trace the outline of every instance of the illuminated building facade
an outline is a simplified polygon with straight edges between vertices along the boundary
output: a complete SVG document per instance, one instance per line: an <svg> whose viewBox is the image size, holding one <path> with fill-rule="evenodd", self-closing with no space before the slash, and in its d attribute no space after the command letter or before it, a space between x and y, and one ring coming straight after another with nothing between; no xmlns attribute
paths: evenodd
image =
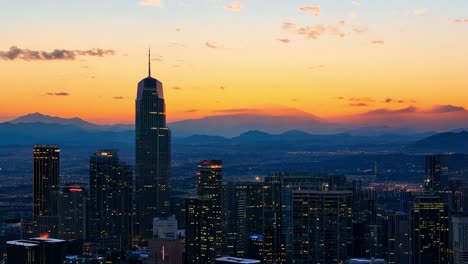
<svg viewBox="0 0 468 264"><path fill-rule="evenodd" d="M136 179L136 195L137 215L136 230L142 238L147 239L152 238L152 220L156 215L170 214L170 165L171 161L170 152L170 132L166 125L166 113L165 102L163 94L163 84L158 80L151 77L151 71L149 67L149 76L138 83L138 89L136 101L136 118L135 122L136 144L136 161L135 165Z"/></svg>
<svg viewBox="0 0 468 264"><path fill-rule="evenodd" d="M432 195L424 195L415 197L410 213L411 254L412 258L412 264L440 264L449 262L449 233L448 210L442 201L440 197Z"/></svg>
<svg viewBox="0 0 468 264"><path fill-rule="evenodd" d="M201 264L201 205L202 201L198 199L186 199L186 235L185 239L186 253L185 262L188 264Z"/></svg>
<svg viewBox="0 0 468 264"><path fill-rule="evenodd" d="M201 203L200 214L201 212L201 241L200 239L201 257L202 263L214 263L216 258L222 256L222 193L223 189L222 180L222 162L219 160L205 160L198 163L197 170L197 196Z"/></svg>
<svg viewBox="0 0 468 264"><path fill-rule="evenodd" d="M352 191L333 191L325 190L321 191L305 190L296 190L292 192L293 206L293 240L294 250L293 255L294 263L315 263L319 264L332 263L344 263L351 251L352 245Z"/></svg>
<svg viewBox="0 0 468 264"><path fill-rule="evenodd" d="M132 235L131 231L132 207L132 168L128 165L120 161L117 150L98 150L90 157L90 187L89 224L89 239L107 244L112 245L106 253L110 252L119 254L130 248Z"/></svg>
<svg viewBox="0 0 468 264"><path fill-rule="evenodd" d="M36 230L39 234L48 233L54 236L58 233L58 205L60 189L59 185L60 183L59 172L60 150L58 145L35 145L33 149L33 221L36 226Z"/></svg>

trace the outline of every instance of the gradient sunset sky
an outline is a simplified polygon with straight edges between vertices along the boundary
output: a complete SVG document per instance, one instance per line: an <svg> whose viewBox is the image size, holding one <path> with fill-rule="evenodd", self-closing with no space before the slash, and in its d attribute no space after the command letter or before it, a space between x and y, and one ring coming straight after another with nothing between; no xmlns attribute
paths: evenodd
<svg viewBox="0 0 468 264"><path fill-rule="evenodd" d="M233 1L211 0L85 0L75 1L53 0L26 0L0 1L0 88L0 117L2 121L33 112L65 117L79 117L98 123L133 123L137 81L147 76L147 50L152 47L152 76L163 82L169 121L227 113L262 111L279 113L292 107L333 121L369 113L376 118L389 113L410 113L423 118L443 114L440 118L450 118L447 113L463 114L468 106L468 0L358 0L354 1L342 0L249 0Z"/></svg>

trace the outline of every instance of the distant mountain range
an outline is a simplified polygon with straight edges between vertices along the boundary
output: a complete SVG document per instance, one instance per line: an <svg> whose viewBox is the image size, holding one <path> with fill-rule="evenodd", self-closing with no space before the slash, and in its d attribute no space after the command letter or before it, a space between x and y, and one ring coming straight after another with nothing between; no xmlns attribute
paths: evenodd
<svg viewBox="0 0 468 264"><path fill-rule="evenodd" d="M239 114L180 121L169 124L173 133L173 145L196 145L243 146L260 146L261 148L290 147L309 149L324 149L341 146L349 150L364 146L384 150L391 146L393 150L416 152L468 152L468 131L440 133L433 132L409 134L393 132L391 128L385 127L373 127L350 130L345 133L332 133L334 125L324 122L313 116L300 116L296 118L275 116ZM134 125L97 125L78 118L61 118L34 113L0 124L0 146L11 145L31 145L39 143L51 143L69 146L88 146L96 148L105 147L126 147L133 148L134 140ZM315 127L323 133L308 133ZM229 133L232 137L218 136Z"/></svg>

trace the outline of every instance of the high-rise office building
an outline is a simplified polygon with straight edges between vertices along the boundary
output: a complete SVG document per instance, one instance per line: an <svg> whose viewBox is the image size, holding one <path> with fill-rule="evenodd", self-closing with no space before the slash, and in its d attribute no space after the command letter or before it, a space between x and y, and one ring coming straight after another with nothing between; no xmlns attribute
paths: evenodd
<svg viewBox="0 0 468 264"><path fill-rule="evenodd" d="M321 191L305 190L297 190L292 192L293 202L293 221L294 225L293 234L294 236L293 241L294 247L293 258L296 263L342 263L347 259L352 247L352 191L335 191L325 190Z"/></svg>
<svg viewBox="0 0 468 264"><path fill-rule="evenodd" d="M223 245L223 254L240 257L247 257L248 240L251 235L257 234L261 234L262 230L263 206L263 182L245 182L229 183L224 186L223 201L223 236L224 240Z"/></svg>
<svg viewBox="0 0 468 264"><path fill-rule="evenodd" d="M132 168L128 165L120 161L117 150L98 150L90 157L90 192L89 219L89 232L88 236L90 240L101 241L106 241L105 245L112 245L106 250L106 254L111 254L118 255L124 252L131 247L132 235L131 231L132 223Z"/></svg>
<svg viewBox="0 0 468 264"><path fill-rule="evenodd" d="M142 238L147 239L152 238L152 225L153 217L158 215L169 214L170 210L170 165L171 161L170 150L170 132L166 125L166 110L162 83L158 80L151 77L150 63L149 68L148 77L142 80L138 84L138 89L136 101L136 115L135 126L136 140L136 161L135 165L136 179L136 198L137 220L136 231Z"/></svg>
<svg viewBox="0 0 468 264"><path fill-rule="evenodd" d="M214 263L216 258L222 256L222 193L223 189L222 180L222 162L219 160L205 160L198 163L197 170L197 196L201 201L201 239L200 243L201 247L201 251L202 263Z"/></svg>
<svg viewBox="0 0 468 264"><path fill-rule="evenodd" d="M281 173L274 173L265 178L263 193L263 211L262 224L263 230L262 234L263 238L263 263L286 263L286 258L285 237L283 233L282 224L282 179L284 175Z"/></svg>
<svg viewBox="0 0 468 264"><path fill-rule="evenodd" d="M440 197L428 194L415 197L412 206L410 213L410 226L411 248L412 264L440 264L449 262L449 233L448 210Z"/></svg>
<svg viewBox="0 0 468 264"><path fill-rule="evenodd" d="M86 238L86 205L87 193L84 187L79 184L68 184L62 188L61 199L60 212L60 238L67 240L82 240Z"/></svg>
<svg viewBox="0 0 468 264"><path fill-rule="evenodd" d="M59 184L60 184L59 171L60 150L57 145L35 145L33 149L33 221L36 226L36 232L40 234L47 233L53 236L56 236L58 232L58 206L60 189Z"/></svg>
<svg viewBox="0 0 468 264"><path fill-rule="evenodd" d="M452 221L451 219L452 227L452 234L451 239L452 237L453 257L453 264L463 264L468 263L468 215L465 214L461 215L456 215L452 216Z"/></svg>
<svg viewBox="0 0 468 264"><path fill-rule="evenodd" d="M388 255L387 259L389 264L410 264L410 249L409 245L410 241L409 230L409 214L402 212L396 212L389 216L388 233Z"/></svg>
<svg viewBox="0 0 468 264"><path fill-rule="evenodd" d="M444 161L445 156L441 155L429 155L425 157L425 172L424 187L425 191L430 192L438 192L442 191L447 190L449 186L448 175L447 173L448 169Z"/></svg>
<svg viewBox="0 0 468 264"><path fill-rule="evenodd" d="M186 199L186 233L185 239L186 253L185 262L188 264L199 264L203 263L201 259L201 226L202 222L201 217L201 206L202 200L196 199Z"/></svg>

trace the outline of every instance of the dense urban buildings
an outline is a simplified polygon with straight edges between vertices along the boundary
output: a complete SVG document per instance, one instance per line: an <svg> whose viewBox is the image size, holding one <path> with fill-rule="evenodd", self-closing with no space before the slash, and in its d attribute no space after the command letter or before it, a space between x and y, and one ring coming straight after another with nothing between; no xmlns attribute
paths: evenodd
<svg viewBox="0 0 468 264"><path fill-rule="evenodd" d="M67 240L84 240L86 237L86 221L87 217L86 213L87 209L86 202L87 204L87 191L82 185L70 183L63 187L61 192L60 219L60 238Z"/></svg>
<svg viewBox="0 0 468 264"><path fill-rule="evenodd" d="M65 242L64 240L48 238L32 238L27 240L23 240L11 241L7 242L7 264L63 264L65 257Z"/></svg>
<svg viewBox="0 0 468 264"><path fill-rule="evenodd" d="M150 58L149 57L148 76L139 82L136 101L135 120L135 156L136 154L135 167L136 209L137 215L136 219L135 232L139 234L143 239L149 239L153 236L152 225L153 217L170 213L170 197L171 187L170 166L171 162L170 143L170 132L166 125L166 109L163 91L163 84L158 80L151 77Z"/></svg>
<svg viewBox="0 0 468 264"><path fill-rule="evenodd" d="M410 227L412 264L440 264L449 262L449 223L447 206L442 201L440 197L429 194L415 197L412 208L410 212Z"/></svg>
<svg viewBox="0 0 468 264"><path fill-rule="evenodd" d="M36 226L36 231L39 235L46 233L56 237L58 232L59 222L59 205L60 179L59 175L60 155L60 149L58 145L35 145L33 149L33 221Z"/></svg>
<svg viewBox="0 0 468 264"><path fill-rule="evenodd" d="M125 163L120 161L118 151L112 149L110 150L97 150L90 158L90 195L88 236L89 240L96 243L99 252L109 255L124 255L126 251L131 248L132 238L132 168Z"/></svg>

